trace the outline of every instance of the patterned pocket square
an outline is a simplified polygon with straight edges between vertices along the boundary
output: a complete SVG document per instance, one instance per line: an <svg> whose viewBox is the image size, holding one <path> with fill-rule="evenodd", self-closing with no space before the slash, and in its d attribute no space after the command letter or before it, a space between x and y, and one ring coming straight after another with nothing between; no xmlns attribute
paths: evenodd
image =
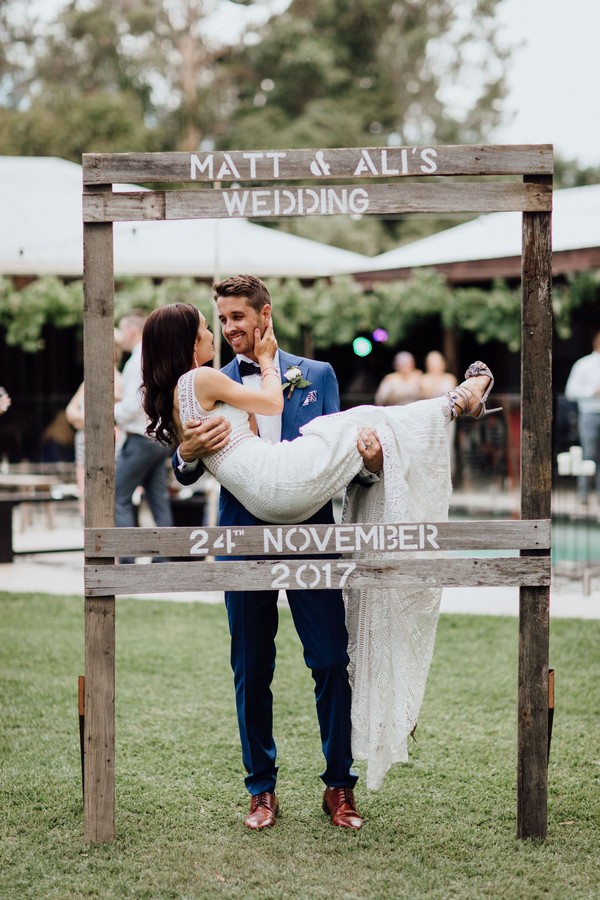
<svg viewBox="0 0 600 900"><path fill-rule="evenodd" d="M317 401L317 390L310 390L302 404L302 406L306 406L312 403Z"/></svg>

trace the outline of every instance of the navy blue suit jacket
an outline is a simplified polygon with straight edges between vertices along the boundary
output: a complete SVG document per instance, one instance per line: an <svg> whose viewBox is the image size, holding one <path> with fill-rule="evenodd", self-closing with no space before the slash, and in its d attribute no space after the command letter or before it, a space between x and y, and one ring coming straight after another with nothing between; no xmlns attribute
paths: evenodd
<svg viewBox="0 0 600 900"><path fill-rule="evenodd" d="M340 407L338 382L331 364L295 356L279 350L279 361L283 382L285 382L285 370L292 365L300 368L304 379L312 383L304 388L295 388L291 396L285 391L282 418L281 439L291 441L300 435L300 427L318 416L338 412ZM220 492L219 509L219 525L226 526L261 524L229 491L222 487ZM203 471L201 467L191 473L180 472L177 466L177 458L176 453L173 457L173 467L177 480L184 485L192 484L199 478ZM332 502L328 502L325 506L308 521L322 523L334 522ZM236 358L222 368L223 373L237 382L242 383Z"/></svg>

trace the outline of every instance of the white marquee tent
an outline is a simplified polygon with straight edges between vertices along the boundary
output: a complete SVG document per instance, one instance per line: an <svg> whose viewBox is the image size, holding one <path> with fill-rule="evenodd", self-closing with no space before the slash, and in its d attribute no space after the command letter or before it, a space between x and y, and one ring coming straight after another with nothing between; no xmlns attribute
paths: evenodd
<svg viewBox="0 0 600 900"><path fill-rule="evenodd" d="M214 278L244 272L264 277L287 277L310 278L328 276L367 268L369 257L253 224L243 219L208 219L114 224L115 275L160 277L181 276ZM80 165L53 157L0 157L0 275L81 277L83 264L81 199L82 175Z"/></svg>
<svg viewBox="0 0 600 900"><path fill-rule="evenodd" d="M521 241L521 214L517 212L502 212L482 215L477 218L397 248L372 258L364 269L353 271L371 273L468 262L517 258L520 267ZM554 191L552 223L553 251L555 255L575 251L600 248L600 184Z"/></svg>
<svg viewBox="0 0 600 900"><path fill-rule="evenodd" d="M520 213L495 213L482 216L372 258L254 224L242 219L220 219L125 223L115 223L115 275L162 277L183 276L211 278L246 271L265 277L288 277L311 278L346 273L405 272L413 268L505 259L520 259ZM52 157L0 157L0 275L82 277L81 166ZM556 261L561 253L600 249L600 185L554 191L553 246Z"/></svg>

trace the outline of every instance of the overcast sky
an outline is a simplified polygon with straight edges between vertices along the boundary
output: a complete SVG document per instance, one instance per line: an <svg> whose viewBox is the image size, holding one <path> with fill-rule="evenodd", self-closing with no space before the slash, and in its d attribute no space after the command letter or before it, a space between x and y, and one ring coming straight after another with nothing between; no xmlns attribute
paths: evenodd
<svg viewBox="0 0 600 900"><path fill-rule="evenodd" d="M600 3L596 0L504 0L499 17L511 41L526 40L526 46L514 52L509 75L510 92L507 105L517 111L514 120L497 131L496 138L505 143L554 143L556 151L565 158L578 160L584 165L600 166L600 121L598 98L600 87Z"/></svg>
<svg viewBox="0 0 600 900"><path fill-rule="evenodd" d="M510 92L506 104L507 121L490 139L496 142L507 143L553 143L557 152L565 158L576 159L583 165L600 166L600 122L597 94L600 89L600 0L503 0L498 14L510 45L525 44L513 52L509 75ZM244 9L227 4L229 11L225 24L221 21L217 30L220 34L233 32L235 21L244 16ZM66 0L29 0L28 7L52 14L65 4ZM271 0L267 3L274 10L285 5L284 0Z"/></svg>

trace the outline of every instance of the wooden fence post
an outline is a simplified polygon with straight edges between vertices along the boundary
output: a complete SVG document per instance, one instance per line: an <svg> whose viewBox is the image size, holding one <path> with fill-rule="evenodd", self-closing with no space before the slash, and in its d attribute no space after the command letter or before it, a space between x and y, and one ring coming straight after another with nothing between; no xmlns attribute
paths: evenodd
<svg viewBox="0 0 600 900"><path fill-rule="evenodd" d="M84 224L84 318L85 450L86 477L85 494L85 526L104 524L109 527L114 525L114 310L113 223ZM84 840L97 843L114 840L115 833L115 596L93 597L85 596L85 653L84 806ZM110 191L110 187L100 186L98 192Z"/></svg>
<svg viewBox="0 0 600 900"><path fill-rule="evenodd" d="M551 213L523 212L521 394L521 518L526 519L551 518L552 446L552 314L551 297L552 275L551 238ZM548 706L549 602L549 586L520 587L519 633L517 825L517 836L523 838L545 838L547 830ZM551 184L550 176L531 176L524 179L529 182ZM548 555L550 550L526 551L528 555Z"/></svg>

